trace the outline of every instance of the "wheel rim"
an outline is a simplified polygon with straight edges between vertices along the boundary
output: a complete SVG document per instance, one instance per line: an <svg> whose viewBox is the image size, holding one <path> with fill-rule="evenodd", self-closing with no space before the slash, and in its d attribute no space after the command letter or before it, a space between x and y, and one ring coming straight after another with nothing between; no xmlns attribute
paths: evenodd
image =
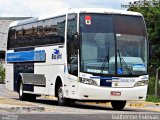
<svg viewBox="0 0 160 120"><path fill-rule="evenodd" d="M63 99L63 94L62 87L60 87L58 93L58 99L59 103L63 103L64 97Z"/></svg>
<svg viewBox="0 0 160 120"><path fill-rule="evenodd" d="M19 96L21 97L23 94L23 84L21 82L19 90Z"/></svg>

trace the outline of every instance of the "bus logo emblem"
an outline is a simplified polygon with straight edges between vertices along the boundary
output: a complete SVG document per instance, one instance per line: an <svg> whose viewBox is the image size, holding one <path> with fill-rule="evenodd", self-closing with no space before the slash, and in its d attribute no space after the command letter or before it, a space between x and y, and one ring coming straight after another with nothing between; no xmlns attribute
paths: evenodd
<svg viewBox="0 0 160 120"><path fill-rule="evenodd" d="M60 50L56 49L55 48L52 55L52 59L62 59L62 53L60 53Z"/></svg>

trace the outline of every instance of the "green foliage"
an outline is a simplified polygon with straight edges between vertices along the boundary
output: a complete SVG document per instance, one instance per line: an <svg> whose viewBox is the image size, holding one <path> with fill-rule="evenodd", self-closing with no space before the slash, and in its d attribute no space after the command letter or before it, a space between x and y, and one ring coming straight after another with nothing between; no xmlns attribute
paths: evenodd
<svg viewBox="0 0 160 120"><path fill-rule="evenodd" d="M148 95L146 99L146 101L151 102L157 103L160 102L160 98L157 98L153 95Z"/></svg>
<svg viewBox="0 0 160 120"><path fill-rule="evenodd" d="M0 83L3 83L5 79L5 70L0 64Z"/></svg>
<svg viewBox="0 0 160 120"><path fill-rule="evenodd" d="M156 68L158 68L160 65L160 18L159 20L160 16L160 7L154 7L152 4L147 4L147 7L131 7L127 10L132 11L134 11L142 13L145 19L147 27L148 34L149 36L148 35L149 42L151 42L154 46L152 58L150 60L150 64ZM160 6L160 3L158 3L159 5Z"/></svg>
<svg viewBox="0 0 160 120"><path fill-rule="evenodd" d="M160 3L156 3L158 4L155 6L152 5L154 4L148 3L144 5L146 6L144 7L131 7L127 10L131 11L140 12L144 17L146 23L148 35L149 42L153 44L154 45L153 52L153 53L149 62L150 62L150 64L149 73L151 77L150 78L148 88L148 94L147 101L155 102L159 100L154 97L155 96L150 96L155 94L155 83L156 77L155 79L156 73L156 68L160 67L160 18ZM151 0L153 1L155 0Z"/></svg>
<svg viewBox="0 0 160 120"><path fill-rule="evenodd" d="M150 77L148 87L148 93L146 94L150 95L154 95L155 93L155 82L156 78L154 77Z"/></svg>

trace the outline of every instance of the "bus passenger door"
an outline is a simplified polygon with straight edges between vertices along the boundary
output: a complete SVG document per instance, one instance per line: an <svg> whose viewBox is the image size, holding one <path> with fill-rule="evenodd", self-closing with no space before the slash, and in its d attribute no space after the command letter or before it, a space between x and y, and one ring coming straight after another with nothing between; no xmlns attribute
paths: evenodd
<svg viewBox="0 0 160 120"><path fill-rule="evenodd" d="M69 97L72 98L76 98L76 95L78 83L78 41L76 36L77 34L77 15L75 14L69 14L68 16L67 23L68 21L67 26L67 58L68 66L67 64L68 68L68 75L69 91Z"/></svg>

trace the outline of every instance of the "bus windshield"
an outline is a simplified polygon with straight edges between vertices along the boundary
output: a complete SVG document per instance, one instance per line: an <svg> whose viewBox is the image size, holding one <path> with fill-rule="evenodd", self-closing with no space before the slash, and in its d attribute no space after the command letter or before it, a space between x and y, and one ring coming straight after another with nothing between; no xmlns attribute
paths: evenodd
<svg viewBox="0 0 160 120"><path fill-rule="evenodd" d="M81 64L80 68L81 72L110 75L116 74L121 75L140 75L147 74L147 40L145 26L143 18L140 16L118 15L96 14L81 14L80 17L80 24L81 52L81 56L80 58Z"/></svg>

